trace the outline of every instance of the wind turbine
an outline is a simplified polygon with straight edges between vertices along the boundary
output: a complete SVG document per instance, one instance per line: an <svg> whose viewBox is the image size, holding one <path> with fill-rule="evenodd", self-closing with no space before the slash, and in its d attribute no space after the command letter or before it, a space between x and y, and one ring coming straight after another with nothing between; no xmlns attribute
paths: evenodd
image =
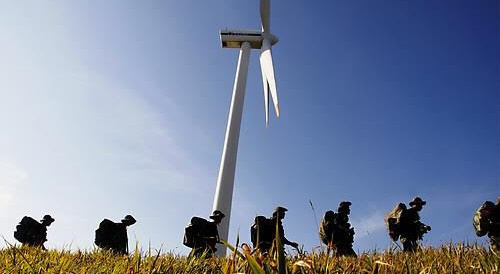
<svg viewBox="0 0 500 274"><path fill-rule="evenodd" d="M251 49L261 49L260 60L264 91L265 117L266 129L269 121L269 92L273 101L277 117L280 115L271 49L272 46L278 42L278 38L270 33L270 0L260 0L261 31L245 30L222 30L220 33L221 44L223 48L238 48L240 51L234 84L226 132L222 157L218 177L213 207L213 210L221 210L226 216L222 221L218 228L220 239L228 240L229 225L233 192L234 181L239 137L243 108L250 53ZM226 250L225 246L219 245L217 249L217 256L225 256Z"/></svg>

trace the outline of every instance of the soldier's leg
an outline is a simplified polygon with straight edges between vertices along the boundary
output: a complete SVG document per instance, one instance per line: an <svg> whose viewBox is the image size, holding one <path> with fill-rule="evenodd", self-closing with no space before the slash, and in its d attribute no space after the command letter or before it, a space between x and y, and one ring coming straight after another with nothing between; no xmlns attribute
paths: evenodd
<svg viewBox="0 0 500 274"><path fill-rule="evenodd" d="M214 247L216 246L207 246L206 250L207 254L206 253L206 258L210 258L213 257L214 254L217 250L218 249Z"/></svg>
<svg viewBox="0 0 500 274"><path fill-rule="evenodd" d="M407 251L412 252L416 252L418 248L418 244L416 239L408 239L407 244Z"/></svg>
<svg viewBox="0 0 500 274"><path fill-rule="evenodd" d="M352 246L349 246L346 250L346 255L349 256L353 257L357 257L357 255L353 249Z"/></svg>
<svg viewBox="0 0 500 274"><path fill-rule="evenodd" d="M413 250L412 240L408 238L402 238L404 237L400 238L400 240L403 246L403 251L408 252L412 252Z"/></svg>
<svg viewBox="0 0 500 274"><path fill-rule="evenodd" d="M204 248L196 247L194 247L191 251L189 255L189 256L200 257L201 257L204 252Z"/></svg>
<svg viewBox="0 0 500 274"><path fill-rule="evenodd" d="M335 248L337 251L337 255L339 256L343 256L356 257L356 253L355 252L350 244L347 244L343 243L345 244L340 244L335 247Z"/></svg>
<svg viewBox="0 0 500 274"><path fill-rule="evenodd" d="M344 255L344 251L341 245L337 244L334 243L333 246L333 254L337 257L343 256Z"/></svg>
<svg viewBox="0 0 500 274"><path fill-rule="evenodd" d="M491 246L492 251L496 252L500 252L500 236L489 236L490 248Z"/></svg>
<svg viewBox="0 0 500 274"><path fill-rule="evenodd" d="M268 253L271 247L271 244L267 242L263 242L259 244L259 249L261 253Z"/></svg>

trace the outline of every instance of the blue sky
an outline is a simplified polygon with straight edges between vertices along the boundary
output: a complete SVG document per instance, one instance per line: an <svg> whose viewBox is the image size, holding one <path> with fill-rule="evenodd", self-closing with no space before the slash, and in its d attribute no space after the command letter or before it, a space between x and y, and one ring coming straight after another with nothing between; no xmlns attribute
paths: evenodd
<svg viewBox="0 0 500 274"><path fill-rule="evenodd" d="M312 201L318 221L326 210L335 209L340 201L351 200L351 220L356 230L355 250L384 249L391 245L382 217L399 202L408 202L417 194L428 202L421 214L423 221L434 228L425 238L424 245L477 240L471 224L472 214L482 202L500 196L500 163L499 126L500 110L498 1L292 1L272 1L271 30L280 40L273 50L282 117L270 119L269 129L265 128L261 78L257 51L252 51L239 147L229 242L234 242L238 233L243 241L249 241L249 228L255 215L270 215L278 204L290 209L284 223L287 237L311 251L319 245L316 220L308 201ZM1 1L0 12L0 235L12 243L15 224L26 214L38 219L49 212L57 221L49 228L47 248L92 248L94 232L102 218L117 220L130 213L139 221L129 229L129 238L145 248L149 246L185 255L189 250L181 245L183 230L192 215L208 216L211 212L238 52L220 48L218 33L223 28L260 29L258 1Z"/></svg>

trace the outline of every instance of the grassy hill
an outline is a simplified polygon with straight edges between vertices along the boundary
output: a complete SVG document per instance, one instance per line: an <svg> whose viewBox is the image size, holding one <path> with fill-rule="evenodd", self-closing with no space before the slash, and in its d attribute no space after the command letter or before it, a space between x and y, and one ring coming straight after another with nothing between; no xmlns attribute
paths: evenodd
<svg viewBox="0 0 500 274"><path fill-rule="evenodd" d="M278 273L283 260L252 254L248 247L239 248L237 253L233 252L229 258L224 259L210 258L212 259L193 258L171 254L163 254L158 251L137 251L129 256L119 256L106 251L95 250L86 252L78 251L56 250L44 251L40 249L14 246L0 251L0 273ZM285 266L287 273L489 273L500 273L500 254L495 254L480 246L459 244L455 245L443 246L439 248L426 248L413 254L408 254L393 250L360 254L357 258L336 258L323 253L304 254L293 257L285 257Z"/></svg>

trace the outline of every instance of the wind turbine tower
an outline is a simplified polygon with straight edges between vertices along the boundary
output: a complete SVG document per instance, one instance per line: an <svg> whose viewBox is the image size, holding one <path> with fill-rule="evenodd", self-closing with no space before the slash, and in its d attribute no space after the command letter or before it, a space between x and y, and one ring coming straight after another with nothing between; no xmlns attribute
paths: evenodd
<svg viewBox="0 0 500 274"><path fill-rule="evenodd" d="M270 0L260 0L261 31L245 30L222 30L220 33L221 44L223 48L235 48L240 50L233 90L222 156L218 177L213 207L213 210L220 210L226 215L218 229L220 238L227 241L228 237L234 181L241 121L242 117L249 59L251 49L260 49L260 62L263 82L265 111L265 121L267 129L269 118L269 92L273 101L277 117L280 115L271 49L272 46L278 42L278 38L270 33ZM226 246L219 245L217 249L217 256L225 256L226 252Z"/></svg>

